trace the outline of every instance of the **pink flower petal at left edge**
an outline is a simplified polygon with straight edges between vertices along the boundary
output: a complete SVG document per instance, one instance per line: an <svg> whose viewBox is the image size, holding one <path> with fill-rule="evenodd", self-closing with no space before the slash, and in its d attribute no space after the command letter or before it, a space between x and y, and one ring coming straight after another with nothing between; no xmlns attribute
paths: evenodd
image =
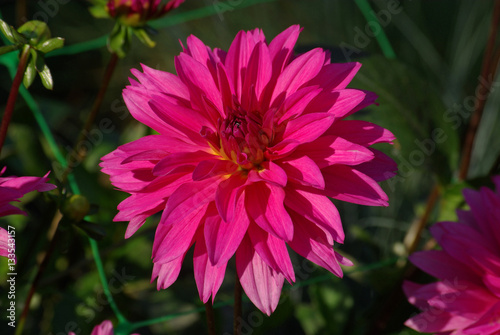
<svg viewBox="0 0 500 335"><path fill-rule="evenodd" d="M244 290L254 304L267 315L276 308L285 277L292 284L296 279L287 247L341 277L342 267L353 264L335 252L333 245L343 243L344 235L339 213L327 196L363 205L388 206L388 197L377 183L395 175L396 166L394 160L369 146L380 143L391 143L395 139L390 132L372 123L342 120L347 116L374 103L377 96L372 92L346 88L360 67L360 63L332 64L327 53L319 47L295 57L293 49L302 28L296 25L288 28L268 43L262 30L239 31L227 52L207 46L195 36L190 36L174 62L177 75L142 66L143 72L131 70L135 77L124 91L124 100L133 117L160 133L122 146L102 158L101 165L115 187L132 195L120 204L114 221L128 221L127 238L140 228L147 217L163 211L153 246L153 278L158 278L158 288L166 288L175 282L187 251L194 245L194 275L200 298L204 302L214 298L222 283L228 262L235 256L237 273Z"/></svg>
<svg viewBox="0 0 500 335"><path fill-rule="evenodd" d="M439 222L430 229L432 234L443 249L415 253L409 257L416 266L441 280L434 283L421 285L406 281L403 287L410 303L422 309L422 313L407 320L406 325L421 332L429 332L446 335L451 334L465 334L498 335L500 330L500 234L492 233L499 230L500 212L495 204L500 204L500 177L492 178L497 186L496 192L484 187L477 191L466 189L463 193L471 210L458 212L459 222Z"/></svg>

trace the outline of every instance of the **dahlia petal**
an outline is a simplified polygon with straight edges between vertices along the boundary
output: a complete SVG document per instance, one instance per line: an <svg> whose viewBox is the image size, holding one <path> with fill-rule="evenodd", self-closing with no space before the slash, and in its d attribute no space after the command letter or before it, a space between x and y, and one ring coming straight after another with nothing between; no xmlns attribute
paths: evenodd
<svg viewBox="0 0 500 335"><path fill-rule="evenodd" d="M251 224L248 228L248 235L253 246L263 261L275 271L284 275L287 280L291 283L295 281L295 275L288 251L285 242L266 232L257 225Z"/></svg>
<svg viewBox="0 0 500 335"><path fill-rule="evenodd" d="M207 217L204 228L205 242L209 258L212 265L217 266L226 263L234 254L245 234L250 223L248 216L245 210L244 198L245 193L243 192L236 202L235 213L232 221L224 222L218 214L215 206L211 207L211 211Z"/></svg>
<svg viewBox="0 0 500 335"><path fill-rule="evenodd" d="M311 86L317 85L326 90L343 89L349 84L361 67L361 63L355 62L349 63L334 63L328 64L324 66L319 74L311 80L309 81L308 85Z"/></svg>
<svg viewBox="0 0 500 335"><path fill-rule="evenodd" d="M441 333L466 327L474 321L469 319L439 310L431 309L419 314L407 320L404 324L408 327L423 333Z"/></svg>
<svg viewBox="0 0 500 335"><path fill-rule="evenodd" d="M237 98L241 101L244 79L246 74L246 70L251 55L256 44L256 40L244 31L240 31L236 36L231 45L226 56L225 65L229 78L232 78L234 90Z"/></svg>
<svg viewBox="0 0 500 335"><path fill-rule="evenodd" d="M162 93L176 99L180 102L185 101L189 101L189 91L186 85L175 75L171 73L151 68L141 63L143 73L136 69L131 70L132 74L139 80L141 85L149 91Z"/></svg>
<svg viewBox="0 0 500 335"><path fill-rule="evenodd" d="M163 214L165 224L168 224L178 222L191 213L191 212L209 202L214 200L214 195L218 185L218 176L201 181L187 182L178 187L169 198L166 204L166 207Z"/></svg>
<svg viewBox="0 0 500 335"><path fill-rule="evenodd" d="M287 182L287 175L285 171L279 166L271 161L267 161L262 163L263 170L259 171L251 170L248 175L248 181L250 182L265 181L274 184L278 186L286 186Z"/></svg>
<svg viewBox="0 0 500 335"><path fill-rule="evenodd" d="M202 151L198 151L194 152L186 152L169 154L157 163L153 169L153 175L158 176L165 176L167 175L177 168L187 165L196 166L199 162L216 157L212 154Z"/></svg>
<svg viewBox="0 0 500 335"><path fill-rule="evenodd" d="M421 288L425 286L426 285L416 283L409 281L405 280L403 283L402 287L403 291L407 297L409 302L417 307L421 309L424 309L428 307L427 299L421 299L419 295L417 293Z"/></svg>
<svg viewBox="0 0 500 335"><path fill-rule="evenodd" d="M249 215L262 229L285 241L289 241L292 239L294 226L289 215L284 207L283 203L285 196L285 192L282 187L276 186L272 184L263 182L258 182L247 186L245 189L246 195L246 207Z"/></svg>
<svg viewBox="0 0 500 335"><path fill-rule="evenodd" d="M485 285L490 291L492 293L498 297L499 299L500 297L500 279L498 276L486 273L482 278Z"/></svg>
<svg viewBox="0 0 500 335"><path fill-rule="evenodd" d="M236 265L237 271L242 287L249 298L259 310L268 315L274 311L278 304L284 280L284 276L276 272L265 263L254 249L251 244L248 237L245 237L239 247L236 253Z"/></svg>
<svg viewBox="0 0 500 335"><path fill-rule="evenodd" d="M333 125L325 134L341 137L353 143L365 146L369 146L378 143L391 143L396 137L388 130L375 124L369 122L357 120L340 120Z"/></svg>
<svg viewBox="0 0 500 335"><path fill-rule="evenodd" d="M167 263L154 263L153 266L152 276L151 283L158 277L157 284L157 290L165 289L172 285L178 278L185 255L183 255Z"/></svg>
<svg viewBox="0 0 500 335"><path fill-rule="evenodd" d="M217 188L215 195L215 203L217 207L219 214L224 222L228 222L232 221L235 214L236 200L239 196L241 194L242 188L246 181L241 173L235 173L227 179L221 182Z"/></svg>
<svg viewBox="0 0 500 335"><path fill-rule="evenodd" d="M301 116L288 122L284 131L283 138L287 140L296 140L301 143L305 143L313 141L323 134L330 126L334 120L332 116L326 113L315 113ZM269 149L274 150L274 146Z"/></svg>
<svg viewBox="0 0 500 335"><path fill-rule="evenodd" d="M352 89L341 89L343 90L324 91L314 98L304 111L304 114L321 112L319 113L327 112L334 116L337 121L348 116L363 108L367 107L375 102L377 95L371 92L367 91Z"/></svg>
<svg viewBox="0 0 500 335"><path fill-rule="evenodd" d="M278 122L280 124L285 121L291 119L295 118L301 115L310 102L322 91L320 88L314 87L305 87L300 89L292 94L286 99L282 105L282 114Z"/></svg>
<svg viewBox="0 0 500 335"><path fill-rule="evenodd" d="M333 245L334 241L339 243L343 243L345 237L339 213L336 207L328 198L323 195L312 193L302 190L287 187L286 189L285 206L296 212L301 216L319 226L326 234L329 244Z"/></svg>
<svg viewBox="0 0 500 335"><path fill-rule="evenodd" d="M149 103L152 110L158 117L171 126L181 131L193 141L200 142L200 144L206 144L199 138L201 137L200 132L203 127L208 127L213 130L214 130L216 126L209 117L196 110L176 104L169 100L168 97L160 95L153 95Z"/></svg>
<svg viewBox="0 0 500 335"><path fill-rule="evenodd" d="M227 160L215 159L209 159L200 162L196 167L194 171L192 177L194 181L203 180L214 176L223 175L228 175L233 173L237 170L238 166L232 162Z"/></svg>
<svg viewBox="0 0 500 335"><path fill-rule="evenodd" d="M187 249L192 245L194 237L207 210L207 204L196 209L184 217L182 221L177 222L170 224L166 224L163 217L158 226L155 235L152 254L154 263L168 263L186 253Z"/></svg>
<svg viewBox="0 0 500 335"><path fill-rule="evenodd" d="M280 74L284 67L289 63L293 56L293 48L295 45L301 30L300 25L292 25L284 31L279 34L270 42L269 47L269 51L271 58L273 61L273 76L275 72Z"/></svg>
<svg viewBox="0 0 500 335"><path fill-rule="evenodd" d="M386 180L395 176L398 168L396 162L391 158L382 152L376 149L368 148L373 153L374 157L373 159L367 162L356 165L356 169L371 178L378 182Z"/></svg>
<svg viewBox="0 0 500 335"><path fill-rule="evenodd" d="M217 63L217 72L219 89L222 97L223 105L229 108L233 108L233 96L235 93L232 82L229 78L224 67L221 63ZM226 111L222 110L221 112L224 117L226 117Z"/></svg>
<svg viewBox="0 0 500 335"><path fill-rule="evenodd" d="M194 59L208 68L211 62L209 57L208 48L200 39L193 35L190 35L186 40L187 48L186 52Z"/></svg>
<svg viewBox="0 0 500 335"><path fill-rule="evenodd" d="M379 185L371 178L359 171L348 166L342 165L333 165L322 169L322 170L325 181L325 194L333 198L358 204L377 206L388 206L388 197Z"/></svg>
<svg viewBox="0 0 500 335"><path fill-rule="evenodd" d="M187 86L190 91L190 99L192 103L200 108L200 110L206 110L208 114L206 118L211 119L214 125L220 116L221 111L223 110L221 97L210 71L202 64L191 57L184 53L182 53L175 58L175 67L179 77ZM203 101L203 96L205 96L216 108L217 113L211 109L210 110L202 109L205 105Z"/></svg>
<svg viewBox="0 0 500 335"><path fill-rule="evenodd" d="M303 185L309 186L320 189L324 189L325 183L320 169L316 163L312 159L307 156L303 156L295 159L285 160L280 164L283 169L286 173L287 177L290 181L296 182Z"/></svg>
<svg viewBox="0 0 500 335"><path fill-rule="evenodd" d="M320 169L335 164L356 165L372 161L374 157L374 153L369 149L364 146L353 143L340 137L328 136L321 136L321 137L312 142L303 144L294 152L294 156L298 156L305 155L312 159Z"/></svg>
<svg viewBox="0 0 500 335"><path fill-rule="evenodd" d="M212 295L212 303L214 302L215 296L223 281L227 263L221 263L216 266L212 265L209 259L205 243L203 238L198 238L195 246L193 258L194 275L201 300L206 303Z"/></svg>
<svg viewBox="0 0 500 335"><path fill-rule="evenodd" d="M292 61L283 71L278 78L271 99L271 106L290 95L290 92L295 92L305 83L318 74L323 66L324 52L321 48L316 48L301 55Z"/></svg>
<svg viewBox="0 0 500 335"><path fill-rule="evenodd" d="M272 66L268 48L266 44L261 42L255 46L249 59L248 67L247 67L243 85L243 92L247 92L241 96L241 105L247 110L255 110L258 106L255 101L253 105L249 100L250 96L254 96L259 100L264 89L271 77L272 71Z"/></svg>
<svg viewBox="0 0 500 335"><path fill-rule="evenodd" d="M156 162L162 159L169 154L165 151L160 149L155 149L153 150L146 150L130 156L123 160L122 164L125 164L137 161L151 161Z"/></svg>
<svg viewBox="0 0 500 335"><path fill-rule="evenodd" d="M326 269L339 277L343 276L342 270L337 260L336 254L332 245L330 245L323 231L318 227L309 221L305 219L296 213L292 211L290 213L294 222L294 232L293 239L288 243L293 250L310 261Z"/></svg>
<svg viewBox="0 0 500 335"><path fill-rule="evenodd" d="M441 250L429 250L431 251L419 252L415 252L409 256L409 260L416 266L427 273L442 280L461 281L468 281L474 283L478 282L476 276L465 268L464 269L464 264L452 257L447 253Z"/></svg>
<svg viewBox="0 0 500 335"><path fill-rule="evenodd" d="M176 137L183 138L188 138L183 133L166 123L153 111L149 105L149 101L151 100L151 93L141 86L142 87L127 86L123 92L123 99L131 115L138 121L146 125L161 134L169 134Z"/></svg>
<svg viewBox="0 0 500 335"><path fill-rule="evenodd" d="M500 330L500 324L499 320L500 310L500 302L498 302L493 306L486 312L482 316L478 321L464 329L463 332L465 334L475 335L476 334L497 334Z"/></svg>

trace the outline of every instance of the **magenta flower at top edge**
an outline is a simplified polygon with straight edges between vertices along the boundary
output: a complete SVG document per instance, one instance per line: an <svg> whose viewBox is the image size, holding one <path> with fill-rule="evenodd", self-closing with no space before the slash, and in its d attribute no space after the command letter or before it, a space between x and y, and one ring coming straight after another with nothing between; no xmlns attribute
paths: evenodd
<svg viewBox="0 0 500 335"><path fill-rule="evenodd" d="M112 322L108 320L105 320L100 324L94 327L93 332L89 335L114 335L114 331ZM68 335L77 335L73 332L69 332ZM133 335L140 335L136 333L134 334L130 334Z"/></svg>
<svg viewBox="0 0 500 335"><path fill-rule="evenodd" d="M0 177L0 218L1 217L14 214L25 214L22 210L10 204L12 201L19 201L25 194L35 190L40 192L47 191L54 189L56 186L51 184L47 184L48 178L48 173L43 177ZM0 227L0 256L8 257L8 246L9 234L5 229ZM0 176L5 172L6 168L4 167L0 172Z"/></svg>
<svg viewBox="0 0 500 335"><path fill-rule="evenodd" d="M194 36L188 37L186 47L175 59L177 75L143 66L143 72L132 70L138 81L131 79L131 85L124 90L124 99L133 117L160 133L124 145L102 158L102 171L109 174L113 186L132 195L119 205L115 221L129 221L126 238L135 233L150 215L163 211L156 233L153 249L153 279L158 277L158 288L167 288L177 279L186 251L194 244L194 274L201 300L213 299L223 280L228 261L235 255L237 274L247 295L258 308L268 315L276 308L284 279L294 283L295 277L287 247L338 276L343 276L339 264L352 264L334 251L333 244L343 242L344 234L338 211L328 197L359 204L387 206L387 196L377 183L394 175L396 166L392 159L368 146L395 139L389 131L371 123L342 119L373 103L377 96L373 93L346 87L360 67L359 63L331 64L329 53L318 48L294 58L293 48L301 30L299 26L292 26L267 43L262 30L240 31L227 52L209 48Z"/></svg>
<svg viewBox="0 0 500 335"><path fill-rule="evenodd" d="M431 233L443 249L413 253L410 257L411 262L424 271L441 280L430 284L422 285L411 282L405 282L403 288L410 302L423 311L405 322L407 326L421 332L430 333L460 335L465 334L496 335L500 333L500 175L493 179L496 186L496 192L484 187L477 191L468 189L464 191L465 199L471 210L457 210L458 222L439 222L431 228Z"/></svg>
<svg viewBox="0 0 500 335"><path fill-rule="evenodd" d="M171 10L176 8L186 0L172 0L168 1L160 0L108 0L106 8L110 16L116 19L122 23L134 27L144 25L147 21L161 17Z"/></svg>

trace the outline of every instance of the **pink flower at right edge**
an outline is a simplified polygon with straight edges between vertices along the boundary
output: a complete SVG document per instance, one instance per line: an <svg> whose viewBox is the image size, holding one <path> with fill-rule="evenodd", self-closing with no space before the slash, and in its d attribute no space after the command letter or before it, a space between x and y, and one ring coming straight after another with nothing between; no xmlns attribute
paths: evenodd
<svg viewBox="0 0 500 335"><path fill-rule="evenodd" d="M422 310L422 312L406 321L405 325L420 332L448 335L500 335L500 175L493 178L496 187L496 192L484 187L478 191L466 189L463 193L470 210L457 210L458 222L439 222L431 228L431 233L443 250L422 251L412 254L409 259L419 268L433 276L437 277L440 281L424 285L408 282L404 282L403 289L410 303Z"/></svg>
<svg viewBox="0 0 500 335"><path fill-rule="evenodd" d="M317 48L296 57L292 51L302 29L296 25L285 30L268 43L262 30L239 31L228 51L210 48L194 36L188 37L186 48L175 59L176 75L143 66L143 72L132 70L137 78L124 90L123 97L132 116L159 133L123 145L102 158L102 171L110 176L111 184L132 195L118 205L119 212L113 221L130 221L125 235L128 239L143 225L147 217L163 210L153 245L153 279L158 277L158 289L168 287L176 281L188 249L194 245L193 263L195 279L202 302L213 300L223 281L229 260L235 256L237 275L246 294L261 311L270 315L277 306L284 281L295 282L295 274L287 247L338 276L342 276L342 266L353 264L335 251L332 245L344 242L344 232L337 208L327 197L364 205L388 206L388 197L377 182L393 177L397 168L393 160L378 150L371 148L372 144L392 142L395 137L387 130L370 122L342 119L376 102L376 94L346 87L362 65L358 63L332 64L328 51Z"/></svg>
<svg viewBox="0 0 500 335"><path fill-rule="evenodd" d="M34 191L44 192L45 191L49 191L57 187L51 184L47 184L48 178L48 173L43 177L16 177L12 176L8 177L0 177L0 217L16 214L27 215L22 210L10 204L12 201L18 201L27 193ZM10 237L8 233L5 229L0 227L0 256L8 257L8 249L9 251L8 242ZM4 167L0 172L0 176L5 172L6 168Z"/></svg>
<svg viewBox="0 0 500 335"><path fill-rule="evenodd" d="M108 320L105 320L100 324L96 326L95 327L90 335L114 335L114 331L112 322ZM69 332L68 335L77 335L73 332ZM132 334L130 335L140 335L136 333Z"/></svg>

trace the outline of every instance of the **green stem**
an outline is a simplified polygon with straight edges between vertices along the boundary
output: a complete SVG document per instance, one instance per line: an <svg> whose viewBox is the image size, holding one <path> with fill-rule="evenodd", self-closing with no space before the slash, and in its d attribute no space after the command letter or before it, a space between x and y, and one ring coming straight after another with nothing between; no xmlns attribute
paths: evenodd
<svg viewBox="0 0 500 335"><path fill-rule="evenodd" d="M109 288L101 258L100 257L99 250L97 244L95 240L89 237L88 239L91 247L92 252L103 288L103 291L109 303L119 322L124 324L128 323L127 319L123 315L116 304Z"/></svg>
<svg viewBox="0 0 500 335"><path fill-rule="evenodd" d="M28 58L30 49L30 45L25 45L22 49L16 74L15 74L9 95L4 113L0 127L0 153L6 138L9 125L12 116L19 91L24 75L26 68Z"/></svg>
<svg viewBox="0 0 500 335"><path fill-rule="evenodd" d="M385 57L389 59L396 59L396 55L383 29L373 11L368 1L366 0L355 0L355 2L362 13L366 20L374 25L377 29L378 33L375 34L375 37Z"/></svg>

